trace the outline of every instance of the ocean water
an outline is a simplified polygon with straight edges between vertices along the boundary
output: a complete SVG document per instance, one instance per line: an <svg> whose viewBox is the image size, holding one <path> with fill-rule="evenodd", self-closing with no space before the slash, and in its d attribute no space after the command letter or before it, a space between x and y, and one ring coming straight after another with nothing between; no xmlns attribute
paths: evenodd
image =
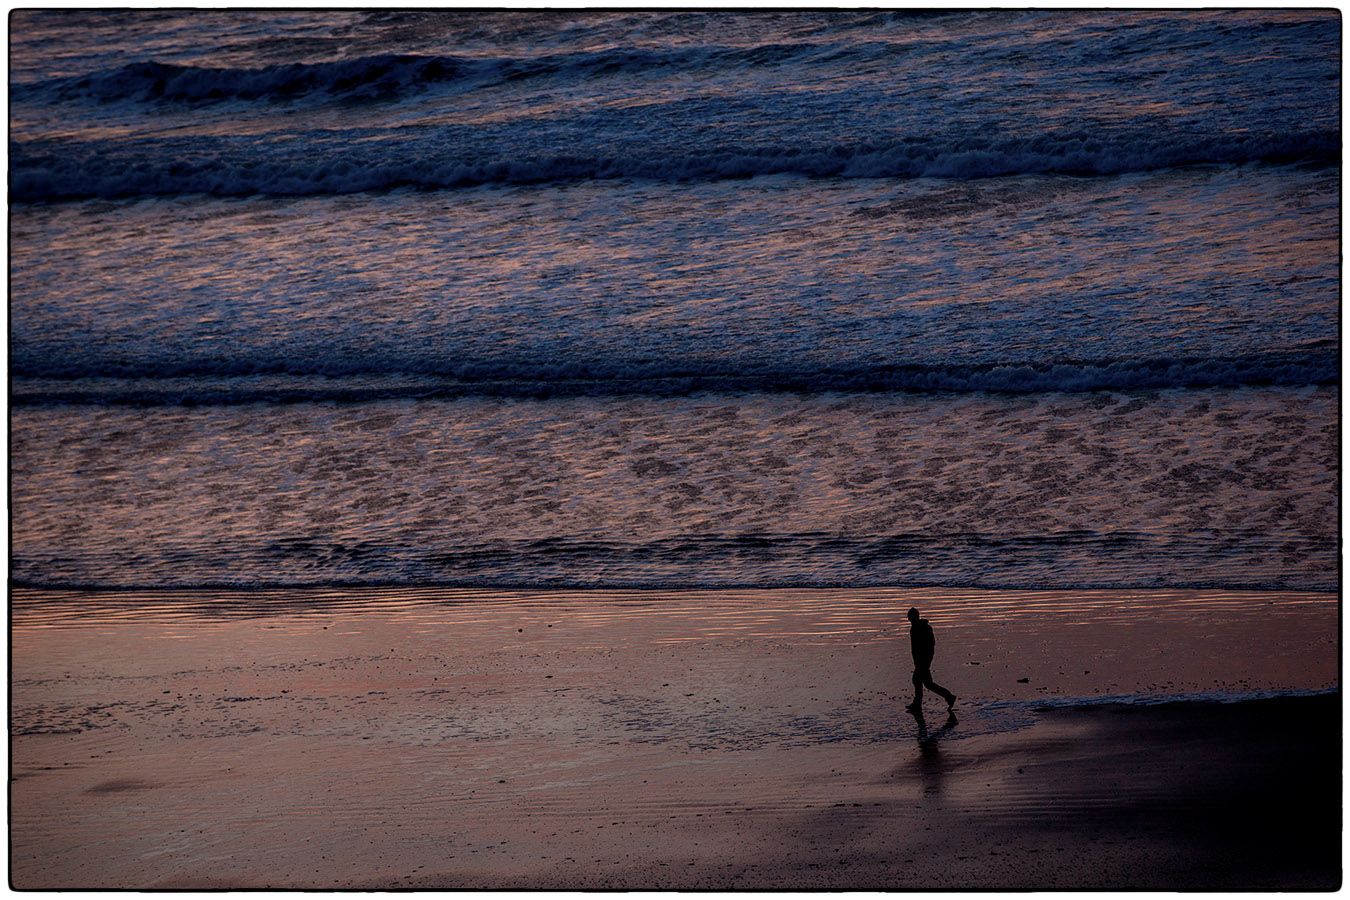
<svg viewBox="0 0 1350 900"><path fill-rule="evenodd" d="M11 16L10 199L11 578L46 588L351 585L663 588L760 586L1337 589L1339 582L1340 18L1329 11L571 13L59 11Z"/></svg>

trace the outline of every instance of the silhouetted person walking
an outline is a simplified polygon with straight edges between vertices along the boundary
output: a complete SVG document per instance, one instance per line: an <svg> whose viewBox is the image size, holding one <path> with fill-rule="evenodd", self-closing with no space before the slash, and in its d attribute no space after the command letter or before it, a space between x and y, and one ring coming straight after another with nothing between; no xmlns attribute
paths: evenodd
<svg viewBox="0 0 1350 900"><path fill-rule="evenodd" d="M949 711L953 708L956 698L954 694L934 682L931 672L931 667L935 650L935 639L932 627L927 620L920 618L917 608L910 608L907 617L911 625L910 633L912 654L915 667L912 680L915 688L914 702L905 708L916 715L922 715L921 706L924 686L945 699Z"/></svg>

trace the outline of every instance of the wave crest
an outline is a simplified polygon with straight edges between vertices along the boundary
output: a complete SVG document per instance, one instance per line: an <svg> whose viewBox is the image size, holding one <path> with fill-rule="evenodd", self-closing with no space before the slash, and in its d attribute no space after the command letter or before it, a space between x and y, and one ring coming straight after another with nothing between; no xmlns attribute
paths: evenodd
<svg viewBox="0 0 1350 900"><path fill-rule="evenodd" d="M228 547L140 546L83 554L16 553L11 583L23 588L89 590L172 589L275 589L305 587L403 586L514 589L634 589L892 587L933 587L1042 590L1219 588L1237 590L1335 590L1335 579L1291 572L1262 579L1230 558L1216 561L1211 542L1222 537L1238 543L1242 558L1262 558L1294 544L1304 556L1321 561L1335 558L1336 540L1323 538L1275 538L1239 533L1212 534L1201 540L1135 532L1070 531L1037 535L962 533L890 534L867 538L820 532L786 533L694 534L641 541L550 537L425 545L362 540L349 543L317 535ZM1089 572L1080 570L1085 554L1099 561Z"/></svg>
<svg viewBox="0 0 1350 900"><path fill-rule="evenodd" d="M146 60L79 76L56 78L12 86L17 99L42 98L62 102L209 103L229 101L287 102L303 98L395 100L436 85L455 84L474 87L555 75L578 78L715 67L748 68L789 64L814 57L828 63L846 55L874 57L907 53L907 48L882 42L866 44L777 43L742 47L697 46L680 48L622 48L516 57L397 54L380 54L333 61L285 64L253 68L208 67Z"/></svg>

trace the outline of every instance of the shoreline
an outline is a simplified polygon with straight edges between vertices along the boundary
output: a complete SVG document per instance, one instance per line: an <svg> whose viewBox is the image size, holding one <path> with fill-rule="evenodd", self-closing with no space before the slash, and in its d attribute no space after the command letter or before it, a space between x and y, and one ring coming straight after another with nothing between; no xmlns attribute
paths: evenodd
<svg viewBox="0 0 1350 900"><path fill-rule="evenodd" d="M505 592L483 596L342 592L268 597L253 606L216 592L171 599L15 595L12 637L11 883L16 888L369 887L1008 888L1097 887L1322 889L1339 883L1339 790L1341 776L1336 596L1182 592L798 591L598 595L586 592ZM923 728L900 708L909 700L908 640L898 623L913 600L938 629L937 679L958 693L957 722L948 728L934 697ZM1266 691L1280 696L1219 704L1180 697L1256 698ZM1277 615L1278 635L1260 630Z"/></svg>

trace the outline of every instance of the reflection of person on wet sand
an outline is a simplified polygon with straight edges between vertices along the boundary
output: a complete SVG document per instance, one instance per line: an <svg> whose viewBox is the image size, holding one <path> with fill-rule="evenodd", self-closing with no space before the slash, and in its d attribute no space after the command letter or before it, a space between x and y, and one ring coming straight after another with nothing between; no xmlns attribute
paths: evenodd
<svg viewBox="0 0 1350 900"><path fill-rule="evenodd" d="M937 744L939 740L956 726L958 722L954 712L949 711L945 722L935 731L929 732L925 718L920 711L914 715L918 724L918 731L917 736L920 749L924 756L935 756L937 752Z"/></svg>
<svg viewBox="0 0 1350 900"><path fill-rule="evenodd" d="M915 688L914 700L906 709L918 716L922 715L923 686L925 686L946 700L948 712L952 711L956 698L954 694L934 682L931 672L931 667L935 651L935 639L932 627L927 620L920 618L917 608L910 608L907 617L910 623L911 649L915 667L912 680Z"/></svg>
<svg viewBox="0 0 1350 900"><path fill-rule="evenodd" d="M954 713L949 711L946 721L936 731L929 731L924 716L920 710L914 713L918 728L917 737L919 752L917 766L924 784L924 794L941 794L944 766L939 750L939 740L957 725L957 719Z"/></svg>

